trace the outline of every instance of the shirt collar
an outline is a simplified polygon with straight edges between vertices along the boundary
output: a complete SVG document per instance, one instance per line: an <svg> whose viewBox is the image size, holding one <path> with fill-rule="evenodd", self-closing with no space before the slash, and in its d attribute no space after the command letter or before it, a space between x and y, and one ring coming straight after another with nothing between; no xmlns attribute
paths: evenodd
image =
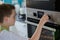
<svg viewBox="0 0 60 40"><path fill-rule="evenodd" d="M1 31L5 30L9 31L10 30L4 27L2 27L0 24L0 29Z"/></svg>

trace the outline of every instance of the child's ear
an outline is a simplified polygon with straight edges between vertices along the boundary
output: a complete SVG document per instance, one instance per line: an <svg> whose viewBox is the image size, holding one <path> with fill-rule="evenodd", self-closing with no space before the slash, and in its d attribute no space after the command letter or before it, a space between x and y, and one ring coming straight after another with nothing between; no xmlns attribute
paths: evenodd
<svg viewBox="0 0 60 40"><path fill-rule="evenodd" d="M8 22L8 17L4 17L4 21L7 22Z"/></svg>

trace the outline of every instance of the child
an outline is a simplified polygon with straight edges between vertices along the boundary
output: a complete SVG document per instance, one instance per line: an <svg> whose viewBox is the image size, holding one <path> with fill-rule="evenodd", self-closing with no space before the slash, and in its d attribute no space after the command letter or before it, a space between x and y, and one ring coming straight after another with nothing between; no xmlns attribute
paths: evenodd
<svg viewBox="0 0 60 40"><path fill-rule="evenodd" d="M15 21L15 15L16 15L15 11L15 7L13 5L5 4L1 4L0 7L0 40L28 40L26 39L31 40L39 40L41 32L43 26L48 20L49 19L47 15L46 14L41 18L39 23L37 27L35 32L30 39L26 38L24 38L20 36L19 35L9 31L9 26L14 25Z"/></svg>

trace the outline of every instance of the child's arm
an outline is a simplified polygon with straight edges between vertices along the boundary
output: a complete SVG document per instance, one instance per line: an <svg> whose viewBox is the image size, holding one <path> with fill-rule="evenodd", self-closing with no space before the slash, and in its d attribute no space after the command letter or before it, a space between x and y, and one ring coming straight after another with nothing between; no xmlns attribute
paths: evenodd
<svg viewBox="0 0 60 40"><path fill-rule="evenodd" d="M32 36L29 40L39 40L42 29L43 26L48 20L49 19L47 15L45 14L40 20L40 21L36 29L36 30Z"/></svg>

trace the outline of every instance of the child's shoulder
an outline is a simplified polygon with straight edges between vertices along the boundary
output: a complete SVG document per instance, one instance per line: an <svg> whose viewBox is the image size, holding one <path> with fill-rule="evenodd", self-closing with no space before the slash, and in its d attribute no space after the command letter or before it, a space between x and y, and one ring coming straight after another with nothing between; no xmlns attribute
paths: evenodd
<svg viewBox="0 0 60 40"><path fill-rule="evenodd" d="M0 39L4 40L5 39L6 40L17 40L18 39L19 40L19 37L14 34L14 33L4 30L0 33ZM3 39L3 38L4 38L4 39Z"/></svg>
<svg viewBox="0 0 60 40"><path fill-rule="evenodd" d="M0 38L1 36L0 40L2 38L3 40L3 38L7 40L7 39L10 40L24 40L26 39L13 32L4 30L0 33Z"/></svg>

